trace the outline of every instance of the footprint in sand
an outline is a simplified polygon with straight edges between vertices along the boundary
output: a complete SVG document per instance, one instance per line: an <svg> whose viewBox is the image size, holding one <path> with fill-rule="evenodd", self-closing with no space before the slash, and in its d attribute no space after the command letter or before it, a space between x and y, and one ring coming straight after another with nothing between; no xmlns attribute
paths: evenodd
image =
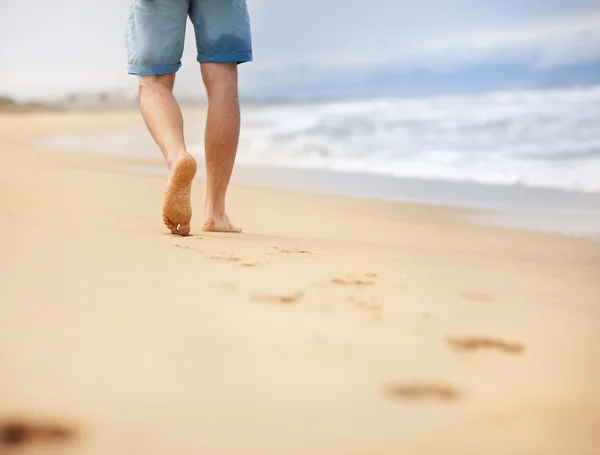
<svg viewBox="0 0 600 455"><path fill-rule="evenodd" d="M234 263L238 263L242 261L242 259L238 257L234 256L222 255L211 255L209 259L222 262Z"/></svg>
<svg viewBox="0 0 600 455"><path fill-rule="evenodd" d="M285 294L254 294L252 297L253 300L258 301L269 303L280 304L293 304L298 302L304 296L303 292L298 291L293 293Z"/></svg>
<svg viewBox="0 0 600 455"><path fill-rule="evenodd" d="M524 352L526 347L523 343L507 341L499 338L495 338L484 336L465 336L461 337L447 337L446 342L453 348L459 351L493 350L497 350L507 354L520 354Z"/></svg>
<svg viewBox="0 0 600 455"><path fill-rule="evenodd" d="M192 215L191 200L191 188L193 179L196 173L197 167L195 159L189 154L185 153L172 166L171 173L166 187L162 213L163 221L172 234L177 234L183 236L189 235L191 229L190 224Z"/></svg>
<svg viewBox="0 0 600 455"><path fill-rule="evenodd" d="M205 252L204 251L200 249L196 248L186 245L176 244L171 245L176 248L182 249L191 250L201 253Z"/></svg>
<svg viewBox="0 0 600 455"><path fill-rule="evenodd" d="M258 266L259 264L258 262L244 261L240 258L232 255L223 254L221 255L211 255L209 258L216 261L232 263L237 263L243 267L250 268ZM188 250L192 250L200 253L204 253L204 250L187 245L173 244L172 246L176 248Z"/></svg>
<svg viewBox="0 0 600 455"><path fill-rule="evenodd" d="M222 262L233 263L238 264L239 266L247 268L252 268L261 265L257 262L249 261L244 261L240 258L235 256L225 255L212 255L209 259Z"/></svg>
<svg viewBox="0 0 600 455"><path fill-rule="evenodd" d="M387 385L384 389L384 393L390 398L396 400L409 401L413 402L418 401L425 401L430 400L446 402L458 401L464 394L456 388L445 383L428 381L408 381L394 383Z"/></svg>
<svg viewBox="0 0 600 455"><path fill-rule="evenodd" d="M346 300L350 303L357 306L357 307L370 313L375 321L380 321L382 316L382 307L377 304L363 299L359 299L350 295Z"/></svg>
<svg viewBox="0 0 600 455"><path fill-rule="evenodd" d="M54 424L41 424L29 422L21 420L8 420L6 421L0 421L0 449L3 447L15 447L24 445L33 442L39 442L56 443L69 441L76 436L75 430L64 425Z"/></svg>
<svg viewBox="0 0 600 455"><path fill-rule="evenodd" d="M298 247L289 249L283 249L278 247L274 247L274 249L278 250L281 254L293 254L308 255L313 254L310 250L304 249Z"/></svg>
<svg viewBox="0 0 600 455"><path fill-rule="evenodd" d="M371 279L367 279L352 277L335 277L330 281L334 284L342 285L347 286L369 286L374 284L374 281Z"/></svg>

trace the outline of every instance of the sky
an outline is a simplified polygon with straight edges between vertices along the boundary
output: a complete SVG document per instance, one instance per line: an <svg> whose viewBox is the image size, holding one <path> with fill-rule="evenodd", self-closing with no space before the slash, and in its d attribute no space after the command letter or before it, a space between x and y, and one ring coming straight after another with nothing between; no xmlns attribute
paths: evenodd
<svg viewBox="0 0 600 455"><path fill-rule="evenodd" d="M254 62L240 65L241 93L247 97L268 95L270 90L293 90L300 83L331 85L342 72L358 80L369 72L391 65L398 68L439 72L455 70L483 62L509 63L520 62L536 68L555 68L600 61L600 0L426 0L412 1L390 0L247 0L253 27ZM124 42L125 16L129 0L0 0L0 93L22 99L58 96L69 92L126 89L135 90L136 78L127 75ZM177 84L177 92L190 98L201 97L203 93L197 65L192 30L188 26L188 40Z"/></svg>

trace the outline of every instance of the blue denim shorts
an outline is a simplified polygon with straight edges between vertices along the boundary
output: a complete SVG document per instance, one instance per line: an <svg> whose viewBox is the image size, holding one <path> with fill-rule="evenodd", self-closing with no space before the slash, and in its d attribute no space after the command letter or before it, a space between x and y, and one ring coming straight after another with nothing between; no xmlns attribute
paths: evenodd
<svg viewBox="0 0 600 455"><path fill-rule="evenodd" d="M126 43L128 63L128 73L138 75L158 75L175 73L181 66L181 59L184 48L186 26L188 15L193 25L195 32L198 62L248 62L252 60L252 49L250 23L246 0L130 0L126 29Z"/></svg>

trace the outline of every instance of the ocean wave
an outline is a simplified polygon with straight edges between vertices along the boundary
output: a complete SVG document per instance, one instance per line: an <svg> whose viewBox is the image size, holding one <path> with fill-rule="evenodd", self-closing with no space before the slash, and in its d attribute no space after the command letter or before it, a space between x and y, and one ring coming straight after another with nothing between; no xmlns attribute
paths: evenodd
<svg viewBox="0 0 600 455"><path fill-rule="evenodd" d="M555 188L587 192L600 192L600 87L564 90L511 92L419 98L392 99L260 107L245 111L238 161L264 165L322 169L337 171L370 173L404 177Z"/></svg>

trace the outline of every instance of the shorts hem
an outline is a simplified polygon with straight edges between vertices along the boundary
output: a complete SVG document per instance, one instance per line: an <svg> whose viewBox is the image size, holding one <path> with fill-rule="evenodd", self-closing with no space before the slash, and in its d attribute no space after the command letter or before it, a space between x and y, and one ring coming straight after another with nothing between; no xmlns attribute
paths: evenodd
<svg viewBox="0 0 600 455"><path fill-rule="evenodd" d="M247 62L251 62L253 58L251 51L239 51L241 52L225 53L203 54L198 54L197 61L201 63L215 62L219 62L223 63L228 62L237 62L238 64Z"/></svg>
<svg viewBox="0 0 600 455"><path fill-rule="evenodd" d="M128 65L128 74L136 75L140 76L157 75L164 75L176 73L182 66L180 62L179 64L157 65L152 66L134 65Z"/></svg>

